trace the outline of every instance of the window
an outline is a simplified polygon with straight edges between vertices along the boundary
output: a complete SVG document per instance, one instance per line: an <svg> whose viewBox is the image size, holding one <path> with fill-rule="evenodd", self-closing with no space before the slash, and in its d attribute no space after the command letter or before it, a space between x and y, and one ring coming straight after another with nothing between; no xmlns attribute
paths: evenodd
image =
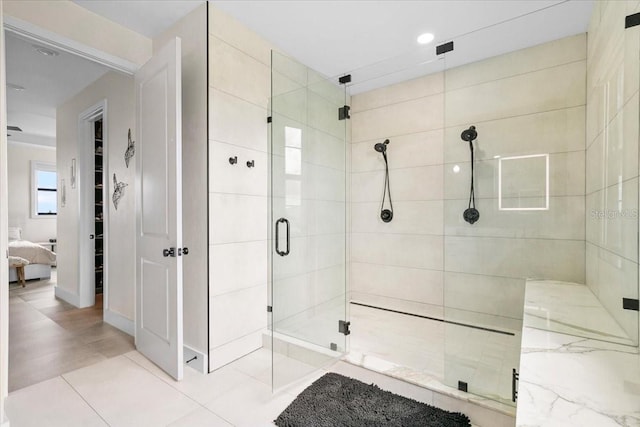
<svg viewBox="0 0 640 427"><path fill-rule="evenodd" d="M32 172L32 217L36 218L41 217L48 217L57 215L57 176L55 164L48 163L32 162L31 166Z"/></svg>

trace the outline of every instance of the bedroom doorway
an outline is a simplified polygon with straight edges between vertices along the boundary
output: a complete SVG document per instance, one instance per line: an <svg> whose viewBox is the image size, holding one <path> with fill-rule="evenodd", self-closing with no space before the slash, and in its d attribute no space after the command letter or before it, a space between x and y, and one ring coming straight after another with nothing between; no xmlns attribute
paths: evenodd
<svg viewBox="0 0 640 427"><path fill-rule="evenodd" d="M108 279L108 221L109 217L108 152L107 90L99 102L87 100L82 94L114 72L112 68L79 57L39 39L27 38L19 32L5 32L7 43L7 80L18 88L9 90L7 108L10 125L20 128L9 132L9 165L27 170L27 175L8 193L11 201L14 195L26 195L22 202L9 203L9 225L22 230L22 237L57 253L56 265L42 275L28 276L24 288L20 282L9 285L9 353L8 392L14 391L73 370L111 358L135 349L132 327L120 324L116 327L106 322ZM31 214L35 204L31 199L33 183L38 181L29 167L23 167L12 154L19 149L28 153L49 152L47 160L27 153L25 162L48 163L55 173L53 188L36 186L35 193L52 193L55 207L48 209L40 219ZM115 114L117 121L134 120L133 114L127 114L121 109ZM38 234L46 222L53 222L53 226ZM112 80L120 82L126 78L119 74ZM29 61L39 61L38 65L29 65ZM17 187L25 194L17 194ZM41 264L30 263L31 268Z"/></svg>

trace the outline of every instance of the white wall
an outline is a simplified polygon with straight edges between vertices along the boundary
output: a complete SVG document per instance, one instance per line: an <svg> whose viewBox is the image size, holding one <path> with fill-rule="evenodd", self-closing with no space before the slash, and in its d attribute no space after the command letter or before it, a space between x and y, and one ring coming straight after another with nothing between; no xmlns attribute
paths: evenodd
<svg viewBox="0 0 640 427"><path fill-rule="evenodd" d="M209 214L210 370L215 369L262 346L261 335L267 325L267 251L268 209L267 184L268 180L267 107L270 89L270 45L231 17L210 5L209 10ZM238 156L238 163L232 166L227 159ZM247 160L255 160L255 167L250 169L246 165Z"/></svg>
<svg viewBox="0 0 640 427"><path fill-rule="evenodd" d="M31 218L31 192L32 181L31 170L31 162L35 161L56 164L56 147L48 147L18 143L8 143L9 204L9 226L22 227L22 239L37 242L45 242L56 237L56 217Z"/></svg>
<svg viewBox="0 0 640 427"><path fill-rule="evenodd" d="M207 213L207 97L207 22L206 5L204 3L164 33L153 40L154 52L162 47L169 38L180 37L182 44L182 107L183 213L183 245L189 248L189 255L183 258L184 345L207 355L208 328L207 307L208 280Z"/></svg>
<svg viewBox="0 0 640 427"><path fill-rule="evenodd" d="M105 172L109 205L107 273L108 287L107 299L108 303L104 305L105 316L113 315L133 323L135 310L135 200L134 193L135 171L135 162L129 164L129 169L125 167L124 154L127 147L127 135L129 128L135 136L135 102L134 81L132 77L113 72L109 72L57 109L56 129L58 179L66 179L66 207L61 207L59 191L58 238L58 279L57 288L78 296L78 251L79 233L78 213L80 209L93 209L93 205L79 207L78 188L70 189L70 167L72 158L78 158L78 117L82 112L103 100L107 99L107 132L108 168ZM112 175L116 173L118 180L129 184L117 210L113 209L111 198L113 191ZM78 169L85 166L78 160Z"/></svg>

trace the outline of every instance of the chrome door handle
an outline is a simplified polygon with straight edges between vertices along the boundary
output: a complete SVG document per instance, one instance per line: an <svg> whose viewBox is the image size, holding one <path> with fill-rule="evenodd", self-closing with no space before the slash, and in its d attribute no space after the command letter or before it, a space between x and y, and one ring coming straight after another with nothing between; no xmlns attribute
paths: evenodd
<svg viewBox="0 0 640 427"><path fill-rule="evenodd" d="M277 254L281 256L287 256L290 252L290 225L289 221L285 218L281 218L276 221L275 228L275 232L276 236L275 240L275 249ZM286 223L286 251L281 251L279 248L279 223Z"/></svg>

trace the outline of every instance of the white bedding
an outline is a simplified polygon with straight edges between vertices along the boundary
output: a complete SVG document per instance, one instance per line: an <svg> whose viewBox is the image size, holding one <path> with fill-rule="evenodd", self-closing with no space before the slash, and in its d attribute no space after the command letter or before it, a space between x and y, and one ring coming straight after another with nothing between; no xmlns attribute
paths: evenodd
<svg viewBox="0 0 640 427"><path fill-rule="evenodd" d="M56 261L56 254L48 249L26 240L9 241L9 256L15 256L27 259L32 264L37 264L54 265Z"/></svg>

